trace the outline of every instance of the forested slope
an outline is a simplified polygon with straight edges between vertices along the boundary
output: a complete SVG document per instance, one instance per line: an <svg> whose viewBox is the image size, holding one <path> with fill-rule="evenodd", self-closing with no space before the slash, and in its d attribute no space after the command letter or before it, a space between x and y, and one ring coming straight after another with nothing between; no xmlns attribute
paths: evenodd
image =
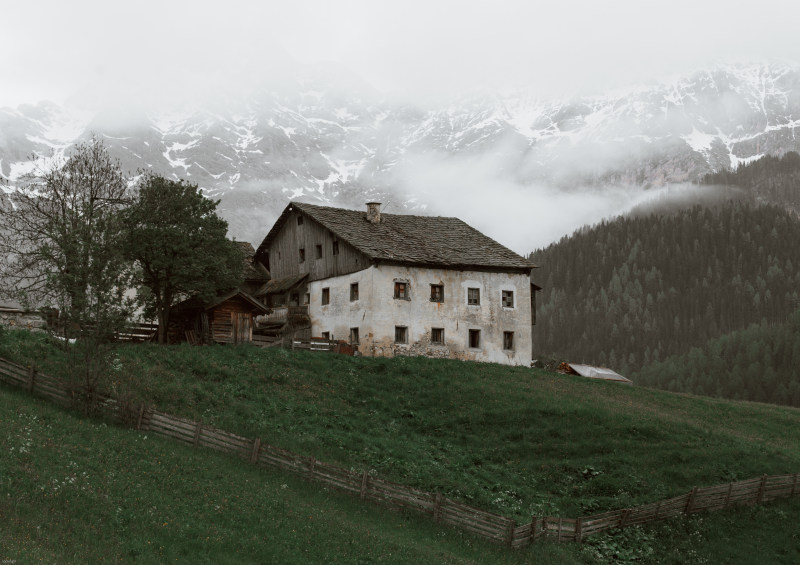
<svg viewBox="0 0 800 565"><path fill-rule="evenodd" d="M756 161L740 166L735 171L722 171L706 175L701 180L701 184L736 186L743 188L749 193L762 201L776 204L796 213L800 211L800 153L789 151L781 157L771 156L766 156Z"/></svg>
<svg viewBox="0 0 800 565"><path fill-rule="evenodd" d="M790 405L800 407L800 375L796 369L800 364L800 310L792 315L786 323L775 326L768 323L759 324L712 340L703 347L691 349L688 353L669 357L663 361L650 364L637 374L637 383L675 391L688 392L703 395Z"/></svg>
<svg viewBox="0 0 800 565"><path fill-rule="evenodd" d="M713 209L697 206L671 213L623 217L584 229L530 256L539 267L533 276L543 288L534 336L535 354L606 365L628 375L653 362L702 346L711 339L744 328L754 323L781 324L797 309L800 286L800 222L791 213L775 206L751 206L741 203L725 203Z"/></svg>

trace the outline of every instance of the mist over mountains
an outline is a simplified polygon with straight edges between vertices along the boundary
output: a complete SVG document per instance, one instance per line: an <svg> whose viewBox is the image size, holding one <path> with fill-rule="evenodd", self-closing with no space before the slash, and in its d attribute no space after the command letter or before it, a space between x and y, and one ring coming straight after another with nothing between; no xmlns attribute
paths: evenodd
<svg viewBox="0 0 800 565"><path fill-rule="evenodd" d="M349 90L328 81L304 79L280 90L266 89L207 105L166 110L131 106L89 112L47 103L0 109L0 175L11 188L33 167L28 157L63 153L70 145L95 133L103 139L128 171L146 169L199 184L209 196L222 199L221 210L236 238L257 243L289 199L360 208L370 199L384 202L386 211L458 216L523 254L581 226L628 210L670 184L698 181L705 174L800 148L795 132L800 122L800 69L781 65L722 66L669 81L597 96L561 101L541 101L531 91L466 97L445 106L415 105L387 101L367 89Z"/></svg>

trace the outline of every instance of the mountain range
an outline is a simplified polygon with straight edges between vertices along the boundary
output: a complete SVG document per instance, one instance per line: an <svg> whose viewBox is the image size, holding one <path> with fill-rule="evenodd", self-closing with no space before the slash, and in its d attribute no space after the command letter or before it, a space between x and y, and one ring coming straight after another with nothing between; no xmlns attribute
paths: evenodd
<svg viewBox="0 0 800 565"><path fill-rule="evenodd" d="M257 243L289 199L361 208L366 201L377 200L389 205L387 211L450 215L444 199L433 198L438 191L473 190L476 162L490 172L482 189L491 194L493 181L511 184L519 191L542 186L563 193L588 192L602 195L613 186L642 192L673 183L694 182L710 172L733 168L765 156L800 150L796 130L800 124L800 68L783 65L725 65L670 80L561 101L544 101L528 90L488 95L468 95L444 105L397 103L367 91L354 92L307 80L200 106L165 109L129 107L92 111L47 102L0 109L0 175L8 191L36 164L30 159L62 154L75 142L94 134L102 138L128 171L151 170L198 184L209 196L221 199L220 209L236 238Z"/></svg>

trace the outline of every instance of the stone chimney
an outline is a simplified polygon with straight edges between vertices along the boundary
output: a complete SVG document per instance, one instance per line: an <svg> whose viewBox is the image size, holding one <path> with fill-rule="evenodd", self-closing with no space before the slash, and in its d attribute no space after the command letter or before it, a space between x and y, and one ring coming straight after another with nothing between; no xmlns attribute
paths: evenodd
<svg viewBox="0 0 800 565"><path fill-rule="evenodd" d="M377 224L381 222L380 209L381 203L377 202L368 202L367 205L367 220L373 224Z"/></svg>

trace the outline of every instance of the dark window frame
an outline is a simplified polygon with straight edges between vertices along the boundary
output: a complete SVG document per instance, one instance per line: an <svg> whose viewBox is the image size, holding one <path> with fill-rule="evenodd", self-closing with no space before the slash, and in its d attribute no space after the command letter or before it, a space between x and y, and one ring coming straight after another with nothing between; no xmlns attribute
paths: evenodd
<svg viewBox="0 0 800 565"><path fill-rule="evenodd" d="M335 239L332 243L332 255L338 255L339 253L339 241Z"/></svg>
<svg viewBox="0 0 800 565"><path fill-rule="evenodd" d="M468 347L471 349L481 349L481 329L468 329Z"/></svg>
<svg viewBox="0 0 800 565"><path fill-rule="evenodd" d="M352 345L359 345L360 341L359 330L358 326L354 328L350 328L350 334L349 343Z"/></svg>
<svg viewBox="0 0 800 565"><path fill-rule="evenodd" d="M408 344L408 326L401 326L395 325L395 344L404 344L404 345Z"/></svg>
<svg viewBox="0 0 800 565"><path fill-rule="evenodd" d="M431 302L442 303L444 302L444 284L431 284L431 293L430 300Z"/></svg>
<svg viewBox="0 0 800 565"><path fill-rule="evenodd" d="M515 332L511 331L503 331L503 349L509 351L514 351L514 336Z"/></svg>
<svg viewBox="0 0 800 565"><path fill-rule="evenodd" d="M467 288L467 305L478 306L481 304L480 299L480 287Z"/></svg>
<svg viewBox="0 0 800 565"><path fill-rule="evenodd" d="M410 285L408 281L398 280L394 280L394 287L393 298L400 300L410 300Z"/></svg>
<svg viewBox="0 0 800 565"><path fill-rule="evenodd" d="M501 290L501 303L503 308L515 308L514 291L512 290Z"/></svg>
<svg viewBox="0 0 800 565"><path fill-rule="evenodd" d="M330 287L324 287L326 288L322 288L321 301L321 305L326 305L330 304Z"/></svg>
<svg viewBox="0 0 800 565"><path fill-rule="evenodd" d="M358 282L355 282L350 284L350 302L354 302L359 300L359 286Z"/></svg>
<svg viewBox="0 0 800 565"><path fill-rule="evenodd" d="M321 259L323 250L321 244L317 244L315 247L316 251L316 259Z"/></svg>
<svg viewBox="0 0 800 565"><path fill-rule="evenodd" d="M445 332L444 328L431 328L431 343L435 345L445 345Z"/></svg>
<svg viewBox="0 0 800 565"><path fill-rule="evenodd" d="M301 263L305 262L305 248L299 248L299 262Z"/></svg>

